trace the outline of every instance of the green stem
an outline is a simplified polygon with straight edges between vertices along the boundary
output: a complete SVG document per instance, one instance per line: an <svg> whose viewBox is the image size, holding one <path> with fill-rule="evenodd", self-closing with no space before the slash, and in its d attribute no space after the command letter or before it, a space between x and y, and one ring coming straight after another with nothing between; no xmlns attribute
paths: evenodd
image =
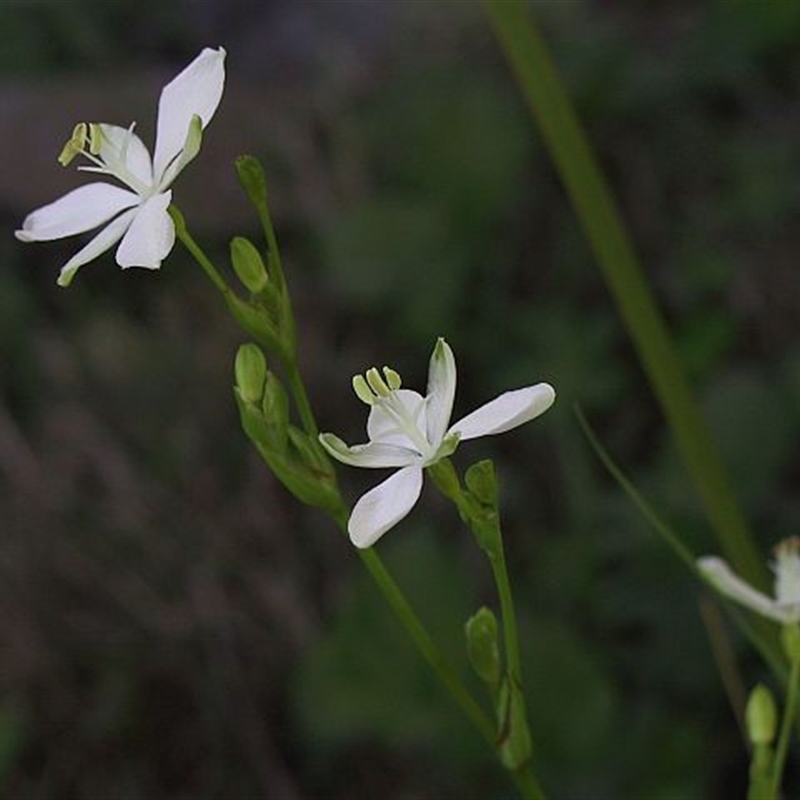
<svg viewBox="0 0 800 800"><path fill-rule="evenodd" d="M284 364L286 375L297 409L301 422L305 431L312 439L316 440L319 434L319 430L310 404L306 390L295 361L288 362L288 358Z"/></svg>
<svg viewBox="0 0 800 800"><path fill-rule="evenodd" d="M358 551L361 560L375 581L380 590L424 658L493 751L495 747L495 727L463 685L456 672L436 646L403 594L385 567L377 552L370 548Z"/></svg>
<svg viewBox="0 0 800 800"><path fill-rule="evenodd" d="M188 231L182 214L176 206L170 205L169 211L175 224L176 235L189 252L201 267L218 290L227 298L232 292L224 279Z"/></svg>
<svg viewBox="0 0 800 800"><path fill-rule="evenodd" d="M508 575L502 538L500 534L497 553L491 554L489 558L498 592L501 609L507 665L508 670L521 686L522 680L521 660L515 610L510 581Z"/></svg>
<svg viewBox="0 0 800 800"><path fill-rule="evenodd" d="M518 80L578 216L580 222L639 355L643 367L675 437L677 445L725 554L745 580L766 587L768 576L731 487L715 445L695 401L666 326L645 279L618 210L541 37L530 16L530 4L522 0L485 0L485 6L498 38Z"/></svg>
<svg viewBox="0 0 800 800"><path fill-rule="evenodd" d="M781 722L781 727L775 752L770 800L778 797L787 756L792 727L795 721L798 709L798 700L800 700L800 658L795 656L791 660L791 667L787 692L787 698Z"/></svg>

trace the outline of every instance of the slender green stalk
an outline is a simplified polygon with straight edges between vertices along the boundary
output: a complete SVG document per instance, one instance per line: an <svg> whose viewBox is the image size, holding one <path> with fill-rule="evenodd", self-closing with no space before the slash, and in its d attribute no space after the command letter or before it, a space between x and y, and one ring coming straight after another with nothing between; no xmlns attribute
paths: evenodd
<svg viewBox="0 0 800 800"><path fill-rule="evenodd" d="M317 439L319 432L318 428L303 381L298 370L296 362L284 363L286 374L303 428L313 440Z"/></svg>
<svg viewBox="0 0 800 800"><path fill-rule="evenodd" d="M507 570L503 544L501 538L497 553L489 558L500 601L507 666L508 670L521 685L522 682L522 669L515 610L509 577Z"/></svg>
<svg viewBox="0 0 800 800"><path fill-rule="evenodd" d="M540 34L531 20L530 4L522 0L485 0L485 6L498 38L518 80L578 216L580 222L639 355L643 367L675 437L680 452L726 556L749 582L766 587L768 576L731 487L716 448L691 391L665 323L651 293L619 213Z"/></svg>
<svg viewBox="0 0 800 800"><path fill-rule="evenodd" d="M175 206L171 205L169 210L175 224L176 234L178 238L201 267L215 286L226 298L231 294L231 290L219 272L194 239L189 232L182 214Z"/></svg>
<svg viewBox="0 0 800 800"><path fill-rule="evenodd" d="M377 552L371 548L358 551L360 558L389 604L400 620L420 652L492 750L495 750L495 727L462 683L456 672L436 646L384 565Z"/></svg>
<svg viewBox="0 0 800 800"><path fill-rule="evenodd" d="M787 691L787 696L782 718L780 730L775 752L772 777L771 800L779 796L782 778L787 756L792 727L796 720L800 698L800 658L795 654L791 659L791 668Z"/></svg>
<svg viewBox="0 0 800 800"><path fill-rule="evenodd" d="M525 798L529 800L546 800L546 796L531 770L527 767L524 771L512 773L519 792Z"/></svg>

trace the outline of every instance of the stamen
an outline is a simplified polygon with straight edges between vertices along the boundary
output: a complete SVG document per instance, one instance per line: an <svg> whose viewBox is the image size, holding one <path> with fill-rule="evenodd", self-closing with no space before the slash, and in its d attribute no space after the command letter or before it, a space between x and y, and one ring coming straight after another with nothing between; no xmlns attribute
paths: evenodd
<svg viewBox="0 0 800 800"><path fill-rule="evenodd" d="M103 140L103 134L100 124L96 123L90 123L89 128L89 153L96 156L100 154Z"/></svg>
<svg viewBox="0 0 800 800"><path fill-rule="evenodd" d="M71 137L63 147L57 159L60 164L66 168L76 156L84 152L87 138L87 124L82 122L75 125Z"/></svg>
<svg viewBox="0 0 800 800"><path fill-rule="evenodd" d="M383 371L385 378L390 390L395 391L401 388L401 378L398 372L387 366L383 366Z"/></svg>
<svg viewBox="0 0 800 800"><path fill-rule="evenodd" d="M353 377L352 382L353 389L356 395L361 401L370 406L374 405L377 399L377 398L372 392L365 379L362 375L359 374Z"/></svg>
<svg viewBox="0 0 800 800"><path fill-rule="evenodd" d="M391 394L391 390L378 371L374 366L365 373L366 381L377 396L382 397L387 397Z"/></svg>

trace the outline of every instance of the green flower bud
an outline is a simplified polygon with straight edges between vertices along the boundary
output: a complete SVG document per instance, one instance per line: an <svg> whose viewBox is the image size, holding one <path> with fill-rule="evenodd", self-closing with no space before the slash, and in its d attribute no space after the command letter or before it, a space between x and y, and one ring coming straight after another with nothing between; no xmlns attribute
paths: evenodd
<svg viewBox="0 0 800 800"><path fill-rule="evenodd" d="M469 467L465 474L465 482L469 490L482 505L496 507L498 494L497 483L493 462L487 459L476 463Z"/></svg>
<svg viewBox="0 0 800 800"><path fill-rule="evenodd" d="M230 242L230 255L233 268L242 284L253 294L257 294L265 288L268 282L268 274L262 258L258 250L250 241L243 237L237 236Z"/></svg>
<svg viewBox="0 0 800 800"><path fill-rule="evenodd" d="M476 674L485 682L491 686L496 686L500 679L501 673L501 660L498 642L498 627L496 617L490 609L484 606L479 609L466 623L465 630L469 660Z"/></svg>
<svg viewBox="0 0 800 800"><path fill-rule="evenodd" d="M497 703L498 731L498 744L500 760L507 769L514 771L520 770L530 759L532 755L532 742L526 716L524 697L520 688L511 675L502 684Z"/></svg>
<svg viewBox="0 0 800 800"><path fill-rule="evenodd" d="M263 169L258 159L251 155L242 155L235 160L235 167L240 184L255 207L266 206L267 198L266 182Z"/></svg>
<svg viewBox="0 0 800 800"><path fill-rule="evenodd" d="M751 692L745 709L745 720L748 737L753 745L769 745L774 739L777 726L777 712L775 702L772 694L768 688L762 684L758 684Z"/></svg>
<svg viewBox="0 0 800 800"><path fill-rule="evenodd" d="M249 343L240 347L236 355L234 368L237 390L244 403L258 404L262 399L267 372L266 358L260 348L256 344Z"/></svg>

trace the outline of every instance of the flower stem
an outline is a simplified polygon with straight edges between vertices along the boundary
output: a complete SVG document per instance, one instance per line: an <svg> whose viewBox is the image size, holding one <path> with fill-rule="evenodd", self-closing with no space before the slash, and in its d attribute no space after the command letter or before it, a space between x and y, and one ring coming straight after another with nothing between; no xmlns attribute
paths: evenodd
<svg viewBox="0 0 800 800"><path fill-rule="evenodd" d="M757 586L766 586L768 577L711 435L694 398L675 347L645 277L617 207L542 38L531 17L527 0L485 0L485 7L496 34L519 83L599 265L656 396L675 437L676 444L724 551L739 573Z"/></svg>
<svg viewBox="0 0 800 800"><path fill-rule="evenodd" d="M390 606L398 617L419 651L469 719L493 751L495 747L495 727L464 686L454 669L436 646L374 549L369 548L358 551L362 561Z"/></svg>
<svg viewBox="0 0 800 800"><path fill-rule="evenodd" d="M787 691L787 697L774 757L770 800L778 797L787 756L792 727L798 712L798 701L800 701L800 657L794 653L791 658L791 665Z"/></svg>
<svg viewBox="0 0 800 800"><path fill-rule="evenodd" d="M521 660L515 610L510 581L508 574L501 535L499 535L497 551L489 557L500 601L507 665L508 670L521 685L522 683Z"/></svg>
<svg viewBox="0 0 800 800"><path fill-rule="evenodd" d="M169 206L169 211L175 225L177 237L201 267L215 286L226 298L231 294L231 290L219 272L194 239L189 232L182 214L174 204Z"/></svg>

